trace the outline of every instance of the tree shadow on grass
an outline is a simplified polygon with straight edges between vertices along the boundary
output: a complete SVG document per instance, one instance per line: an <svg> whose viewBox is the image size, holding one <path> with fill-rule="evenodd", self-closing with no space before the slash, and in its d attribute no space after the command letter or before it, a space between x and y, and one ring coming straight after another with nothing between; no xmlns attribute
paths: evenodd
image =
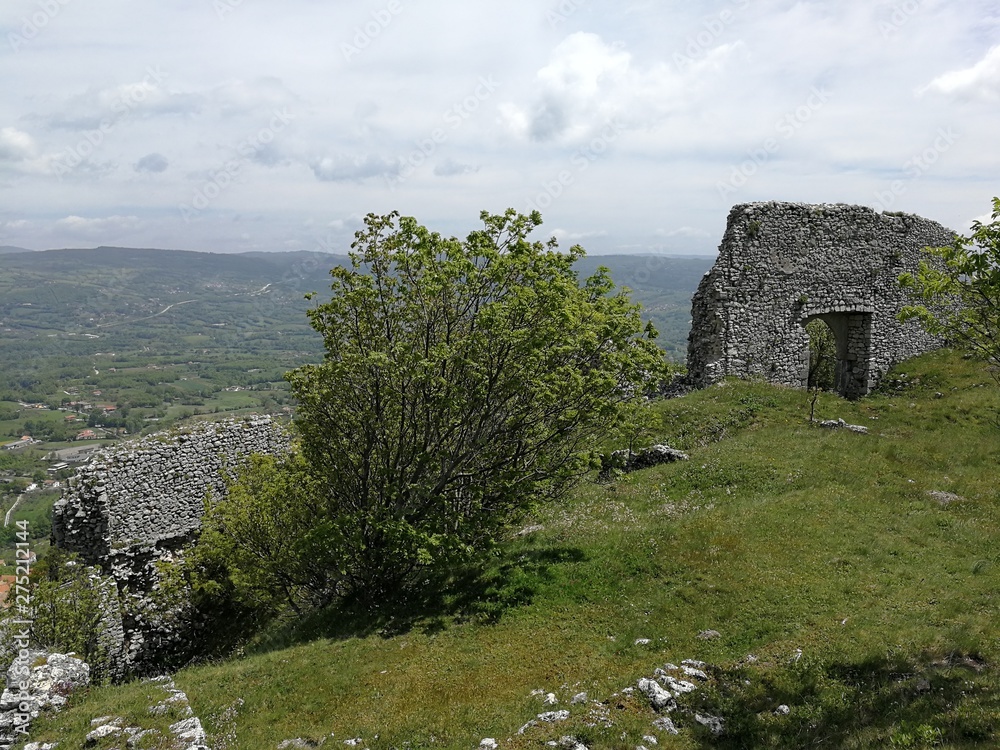
<svg viewBox="0 0 1000 750"><path fill-rule="evenodd" d="M399 590L376 602L360 597L344 600L296 621L283 624L260 636L245 650L255 653L275 650L321 638L342 639L367 637L377 635L388 638L414 631L429 635L444 630L451 625L470 621L482 624L496 624L509 610L530 605L540 588L553 580L553 568L559 565L582 562L587 558L581 549L563 546L521 549L504 557L468 564L459 568L428 569L416 584Z"/></svg>
<svg viewBox="0 0 1000 750"><path fill-rule="evenodd" d="M741 748L872 747L926 748L941 746L961 748L994 747L1000 728L1000 694L997 676L977 655L955 653L945 656L910 659L873 658L855 663L806 663L775 668L739 669L719 673L717 688L703 695L701 709L725 717L726 735L717 738L699 730L703 747L734 749ZM787 715L776 709L782 705L790 707Z"/></svg>

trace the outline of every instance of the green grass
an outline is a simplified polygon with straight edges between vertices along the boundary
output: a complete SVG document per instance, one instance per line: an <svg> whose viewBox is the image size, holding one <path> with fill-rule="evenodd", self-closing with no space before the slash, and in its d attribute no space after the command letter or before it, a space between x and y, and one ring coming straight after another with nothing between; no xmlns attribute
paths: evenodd
<svg viewBox="0 0 1000 750"><path fill-rule="evenodd" d="M451 587L441 595L439 574L423 590L374 611L336 610L272 630L231 660L183 669L176 677L219 748L273 748L288 738L365 737L365 748L471 748L490 735L505 748L542 747L547 740L574 734L592 748L633 748L652 733L664 748L929 747L996 747L1000 732L1000 513L995 479L1000 451L996 385L976 364L944 351L907 363L890 376L884 391L854 404L826 394L817 401L816 418L841 418L870 427L868 436L810 426L808 394L758 383L734 382L657 405L662 415L661 440L690 452L691 460L633 474L612 485L584 484L571 497L525 521L544 528L511 541L482 567L451 574ZM672 714L682 733L676 737L652 730L653 711L633 696L612 695L663 664L689 658L708 661L712 679ZM77 747L88 719L131 709L110 707L139 687L97 689L59 715L39 722L32 738ZM573 715L564 723L515 732L544 708L534 690L553 692ZM587 709L568 703L581 690L602 701L614 727L588 726ZM693 710L726 718L727 735L715 739L692 720ZM962 499L942 505L928 491L950 492ZM708 628L721 633L714 641L696 637ZM787 717L774 714L781 703L791 707Z"/></svg>

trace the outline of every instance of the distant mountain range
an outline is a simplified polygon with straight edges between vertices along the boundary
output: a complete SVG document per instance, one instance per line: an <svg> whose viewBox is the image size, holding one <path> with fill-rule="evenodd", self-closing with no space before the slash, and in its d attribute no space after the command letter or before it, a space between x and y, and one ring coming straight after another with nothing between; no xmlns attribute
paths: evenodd
<svg viewBox="0 0 1000 750"><path fill-rule="evenodd" d="M0 254L17 253L32 252L25 248L18 247L14 246L8 246L4 245L0 247Z"/></svg>

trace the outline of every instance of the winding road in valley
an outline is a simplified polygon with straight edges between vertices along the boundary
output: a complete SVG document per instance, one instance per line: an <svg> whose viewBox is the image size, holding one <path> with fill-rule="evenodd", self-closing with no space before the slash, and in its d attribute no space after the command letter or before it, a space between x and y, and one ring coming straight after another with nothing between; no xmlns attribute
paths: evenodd
<svg viewBox="0 0 1000 750"><path fill-rule="evenodd" d="M4 527L7 527L9 525L11 517L20 502L24 496L23 494L19 494L12 506L7 512L4 519Z"/></svg>

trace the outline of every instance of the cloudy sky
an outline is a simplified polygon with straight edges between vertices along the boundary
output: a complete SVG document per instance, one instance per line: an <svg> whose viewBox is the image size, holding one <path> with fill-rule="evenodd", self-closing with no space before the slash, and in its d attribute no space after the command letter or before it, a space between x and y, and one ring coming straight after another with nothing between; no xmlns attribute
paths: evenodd
<svg viewBox="0 0 1000 750"><path fill-rule="evenodd" d="M473 0L356 0L350 3L310 0L2 0L0 24L0 244L34 249L112 245L217 251L321 249L344 253L364 214L398 210L443 233L463 235L477 224L480 210L542 210L545 232L595 252L714 253L732 204L761 200L855 203L920 214L964 232L1000 192L1000 5L996 0Z"/></svg>

